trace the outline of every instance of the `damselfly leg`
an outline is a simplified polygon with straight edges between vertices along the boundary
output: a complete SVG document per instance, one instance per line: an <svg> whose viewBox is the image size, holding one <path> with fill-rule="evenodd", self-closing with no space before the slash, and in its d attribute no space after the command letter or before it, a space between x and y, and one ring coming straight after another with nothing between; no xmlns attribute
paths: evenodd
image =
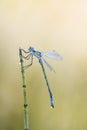
<svg viewBox="0 0 87 130"><path fill-rule="evenodd" d="M27 60L31 59L30 63L31 61L31 63L25 66L24 67L25 70L30 67L33 63L33 55L31 53L28 59L25 60Z"/></svg>
<svg viewBox="0 0 87 130"><path fill-rule="evenodd" d="M28 54L26 56L22 55L22 58L26 60L29 60L30 58L30 64L24 66L24 70L25 70L33 64L33 56L31 52L27 51L26 51L23 49L20 50L22 51L26 54Z"/></svg>

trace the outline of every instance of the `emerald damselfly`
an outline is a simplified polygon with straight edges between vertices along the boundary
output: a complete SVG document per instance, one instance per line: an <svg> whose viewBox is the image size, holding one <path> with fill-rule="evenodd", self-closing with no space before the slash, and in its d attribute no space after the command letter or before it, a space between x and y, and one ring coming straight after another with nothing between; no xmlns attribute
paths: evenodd
<svg viewBox="0 0 87 130"><path fill-rule="evenodd" d="M25 69L32 65L33 61L33 56L37 58L42 68L43 73L44 75L44 79L45 79L49 94L50 98L50 104L53 109L54 107L54 102L52 93L50 87L47 77L46 72L44 66L44 62L48 68L52 71L55 72L55 71L51 65L44 59L44 55L45 56L49 58L57 60L61 60L62 58L60 55L53 50L54 51L41 52L36 50L32 47L30 46L28 50L28 51L23 50L25 49L20 49L25 53L27 53L27 56L23 56L24 59L29 60L31 57L31 63L29 65L25 66Z"/></svg>

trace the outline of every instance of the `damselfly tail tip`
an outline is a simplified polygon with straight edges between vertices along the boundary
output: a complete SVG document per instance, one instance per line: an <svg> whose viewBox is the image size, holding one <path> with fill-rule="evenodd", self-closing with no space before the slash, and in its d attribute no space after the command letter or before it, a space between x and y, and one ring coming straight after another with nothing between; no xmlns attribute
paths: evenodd
<svg viewBox="0 0 87 130"><path fill-rule="evenodd" d="M54 108L54 102L51 91L50 94L50 104L51 108Z"/></svg>
<svg viewBox="0 0 87 130"><path fill-rule="evenodd" d="M51 108L54 108L54 105L51 105Z"/></svg>
<svg viewBox="0 0 87 130"><path fill-rule="evenodd" d="M55 101L51 100L51 108L54 108L54 102Z"/></svg>

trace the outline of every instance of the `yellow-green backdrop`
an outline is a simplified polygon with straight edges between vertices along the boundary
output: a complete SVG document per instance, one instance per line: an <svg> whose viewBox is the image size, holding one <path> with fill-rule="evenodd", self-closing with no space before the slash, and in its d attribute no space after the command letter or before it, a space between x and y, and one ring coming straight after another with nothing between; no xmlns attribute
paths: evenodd
<svg viewBox="0 0 87 130"><path fill-rule="evenodd" d="M38 60L34 59L34 63L26 72L26 79L28 96L29 110L29 122L30 130L87 130L87 1L85 0L0 0L0 130L23 130L23 103L22 84L20 68L19 59L19 55L18 51L19 47L23 47L26 51L30 45L42 51L55 50L63 57L63 61L56 61L49 59L47 59L50 64L55 68L56 74L49 71L45 66L47 73L52 92L54 96L55 108L53 109L50 108L48 91L44 80L40 65L39 66Z"/></svg>

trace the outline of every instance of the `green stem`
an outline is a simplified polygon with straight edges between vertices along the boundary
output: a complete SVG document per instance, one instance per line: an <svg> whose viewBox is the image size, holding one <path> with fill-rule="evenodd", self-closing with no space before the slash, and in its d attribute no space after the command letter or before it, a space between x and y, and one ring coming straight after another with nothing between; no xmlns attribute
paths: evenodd
<svg viewBox="0 0 87 130"><path fill-rule="evenodd" d="M23 90L24 102L24 130L29 130L29 127L28 122L29 124L28 117L28 109L27 96L26 85L24 71L25 73L24 68L23 62L22 51L20 47L19 49L19 54L21 66L22 82L23 84L22 88L23 86Z"/></svg>

